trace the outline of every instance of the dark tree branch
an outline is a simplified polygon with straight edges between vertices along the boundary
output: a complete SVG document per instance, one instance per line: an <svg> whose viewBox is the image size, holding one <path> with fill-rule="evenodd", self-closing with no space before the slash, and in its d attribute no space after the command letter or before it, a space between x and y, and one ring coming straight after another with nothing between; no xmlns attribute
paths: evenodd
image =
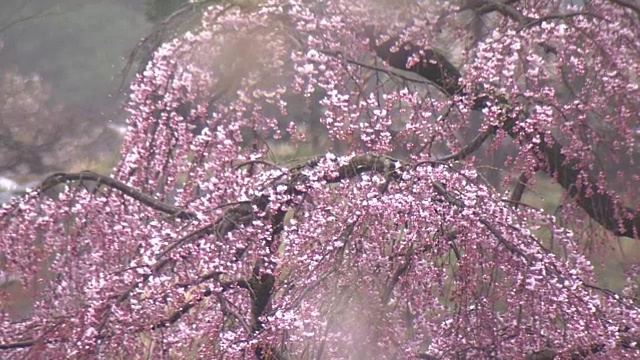
<svg viewBox="0 0 640 360"><path fill-rule="evenodd" d="M390 76L394 76L404 81L425 84L431 84L438 87L441 85L432 82L415 77L406 76L401 73L394 68L384 68L371 65L346 57L344 59L347 63L355 65L359 67L367 69L386 74ZM336 57L341 57L345 55L339 51L327 50L320 51L324 54Z"/></svg>
<svg viewBox="0 0 640 360"><path fill-rule="evenodd" d="M237 320L241 325L247 334L251 333L251 329L249 325L244 318L230 307L228 300L224 296L224 294L220 293L216 293L216 297L220 305L222 310L225 315L230 316Z"/></svg>
<svg viewBox="0 0 640 360"><path fill-rule="evenodd" d="M472 0L468 5L461 8L460 11L469 10L475 11L479 16L493 12L498 12L502 15L515 21L520 25L518 31L537 25L545 21L554 20L566 20L572 17L581 16L590 16L605 20L605 19L595 14L587 12L574 12L562 14L554 14L543 16L537 18L526 16L512 5L519 1L509 1L483 0ZM629 0L611 0L620 4L624 2L626 3Z"/></svg>
<svg viewBox="0 0 640 360"><path fill-rule="evenodd" d="M51 175L44 180L39 187L40 192L42 193L58 185L72 181L93 181L97 183L97 186L104 185L110 188L117 190L126 195L155 210L186 220L194 218L194 214L186 212L181 209L169 204L163 202L139 191L113 178L89 171L84 171L77 173L56 173Z"/></svg>
<svg viewBox="0 0 640 360"><path fill-rule="evenodd" d="M367 154L369 155L356 156L351 159L348 164L338 168L338 176L332 177L325 177L326 183L336 183L348 178L352 178L365 172L376 172L382 175L396 179L400 179L401 174L398 170L402 165L401 161L385 156Z"/></svg>
<svg viewBox="0 0 640 360"><path fill-rule="evenodd" d="M380 44L376 44L376 40L373 34L369 34L370 45L378 56L392 67L401 70L412 72L434 83L443 89L446 94L452 96L461 91L462 88L460 82L461 75L459 71L445 56L433 49L428 48L424 49L418 47L409 42L402 42L398 36L390 38ZM414 65L407 66L408 62L414 55L418 57L418 61Z"/></svg>
<svg viewBox="0 0 640 360"><path fill-rule="evenodd" d="M478 133L474 139L457 152L437 159L436 161L444 163L454 161L459 161L464 159L473 153L494 133L493 129L489 129Z"/></svg>
<svg viewBox="0 0 640 360"><path fill-rule="evenodd" d="M256 358L259 360L288 360L290 357L272 345L262 342L256 346L255 351Z"/></svg>
<svg viewBox="0 0 640 360"><path fill-rule="evenodd" d="M272 293L275 283L275 278L272 274L264 273L260 275L252 277L249 281L249 292L251 300L251 330L254 332L261 330L263 326L262 322L260 318L264 313L271 299Z"/></svg>
<svg viewBox="0 0 640 360"><path fill-rule="evenodd" d="M234 230L240 225L248 223L253 217L253 205L264 211L267 205L264 197L256 197L251 201L246 201L226 204L217 208L233 206L223 213L221 217L217 219L214 223L203 226L184 236L178 239L159 253L155 259L160 259L173 250L190 241L201 238L204 236L214 234L219 238L223 238L228 233Z"/></svg>
<svg viewBox="0 0 640 360"><path fill-rule="evenodd" d="M526 174L522 173L519 177L517 181L516 185L511 195L509 200L515 209L519 206L525 190L526 190L526 185L529 180Z"/></svg>
<svg viewBox="0 0 640 360"><path fill-rule="evenodd" d="M0 344L0 350L7 350L24 348L28 348L33 346L36 344L36 340L25 340L27 341L16 342L14 343Z"/></svg>
<svg viewBox="0 0 640 360"><path fill-rule="evenodd" d="M161 321L153 326L151 330L156 330L167 327L174 324L176 322L184 315L185 315L194 307L207 298L215 293L210 289L206 289L200 297L190 302L183 304L180 309L174 312L166 319Z"/></svg>
<svg viewBox="0 0 640 360"><path fill-rule="evenodd" d="M413 255L413 249L411 248L404 257L404 260L397 268L391 278L389 283L386 288L382 297L382 303L386 305L391 299L393 293L393 289L399 281L401 276L405 274L409 268L411 264L411 259Z"/></svg>
<svg viewBox="0 0 640 360"><path fill-rule="evenodd" d="M581 172L588 173L588 171L582 168L577 160L573 159L569 160L564 154L562 145L555 139L548 134L551 143L544 140L544 134L539 134L540 141L538 149L546 166L545 171L555 179L590 217L617 236L623 236L640 239L640 213L636 210L622 205L603 189L599 188L593 176L589 176L587 185L579 186L578 181ZM509 135L516 137L512 130Z"/></svg>
<svg viewBox="0 0 640 360"><path fill-rule="evenodd" d="M487 228L496 239L506 248L512 253L519 256L527 261L527 263L531 263L531 258L521 250L517 247L509 242L491 222L481 217L479 217L478 221ZM434 190L444 198L450 204L461 208L465 208L466 206L462 201L458 199L450 192L446 189L445 185L434 181L433 186Z"/></svg>
<svg viewBox="0 0 640 360"><path fill-rule="evenodd" d="M188 242L214 233L220 239L241 225L247 224L254 219L254 206L262 212L266 209L270 201L267 196L256 196L250 201L236 203L236 205L226 210L222 216L212 224L204 226L178 239L156 256L158 260L175 249ZM401 173L396 171L402 166L401 162L390 157L367 154L369 155L356 156L351 159L349 163L338 168L336 176L325 176L324 180L328 183L336 183L348 178L354 177L365 172L376 172L394 179L399 179ZM290 179L285 181L286 186L291 189L295 188L294 184L304 178L299 171L306 167L316 167L321 158L316 158L306 163L290 169ZM274 237L282 230L285 212L277 212L273 219Z"/></svg>
<svg viewBox="0 0 640 360"><path fill-rule="evenodd" d="M234 317L243 327L247 333L251 332L249 326L243 318L229 307L228 302L222 293L234 286L243 287L239 285L244 281L234 281L230 282L220 282L222 292L220 291L214 291L210 289L206 289L199 297L182 305L179 310L174 311L168 318L159 322L152 327L152 331L170 326L177 322L193 308L204 300L214 295L221 307L221 311L225 315ZM214 277L219 281L219 275Z"/></svg>
<svg viewBox="0 0 640 360"><path fill-rule="evenodd" d="M623 236L640 239L640 214L637 210L623 206L604 190L597 187L593 176L589 176L588 185L579 186L578 181L581 172L588 173L575 159L567 159L563 152L563 146L550 134L539 133L535 137L540 139L540 143L534 144L531 140L534 136L530 135L524 140L535 146L537 154L543 166L539 167L556 179L564 189L590 217L617 236ZM446 94L452 96L461 92L460 73L445 57L431 49L421 49L411 44L403 43L396 52L390 51L399 40L395 37L379 45L373 47L378 56L388 61L390 66L403 70L411 71L437 84L445 90ZM514 139L519 141L522 137L514 125L526 115L522 114L516 117L506 119L502 128ZM420 58L419 64L431 64L428 66L414 66L410 68L406 67L407 61L416 53ZM482 97L476 97L474 103L481 108L486 106L486 99ZM494 127L491 132L497 131ZM507 102L504 98L499 100Z"/></svg>
<svg viewBox="0 0 640 360"><path fill-rule="evenodd" d="M139 286L146 282L152 275L156 274L166 267L165 266L171 263L171 259L166 258L156 262L151 268L150 272L141 277L143 278L135 282L127 288L127 290L123 292L117 297L114 305L120 304L129 298L132 292ZM107 324L112 313L113 307L109 305L106 309L102 315L102 319L97 329L98 334L95 338L100 339L106 337L103 331Z"/></svg>

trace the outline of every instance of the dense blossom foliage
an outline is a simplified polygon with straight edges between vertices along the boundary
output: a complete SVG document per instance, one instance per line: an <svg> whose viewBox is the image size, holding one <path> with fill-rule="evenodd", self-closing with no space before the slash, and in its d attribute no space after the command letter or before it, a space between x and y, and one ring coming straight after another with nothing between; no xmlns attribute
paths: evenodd
<svg viewBox="0 0 640 360"><path fill-rule="evenodd" d="M318 1L282 0L248 6L222 5L209 8L199 29L162 46L132 86L129 125L119 165L109 177L92 173L54 174L27 195L3 207L0 217L0 271L15 276L34 302L27 315L17 316L5 305L0 313L0 356L36 358L317 358L530 358L638 358L640 317L632 286L622 295L599 287L591 264L581 251L581 239L598 233L639 238L634 206L638 200L636 168L640 57L640 9L631 1L592 0L576 6L564 1ZM475 152L492 152L509 140L518 147L504 165L508 180L513 173L533 186L533 173L546 173L566 190L562 227L550 216L488 186L476 169ZM316 147L316 156L285 162L274 148L307 146L320 127L329 139ZM476 139L468 140L474 119L481 119ZM0 294L9 305L11 293Z"/></svg>

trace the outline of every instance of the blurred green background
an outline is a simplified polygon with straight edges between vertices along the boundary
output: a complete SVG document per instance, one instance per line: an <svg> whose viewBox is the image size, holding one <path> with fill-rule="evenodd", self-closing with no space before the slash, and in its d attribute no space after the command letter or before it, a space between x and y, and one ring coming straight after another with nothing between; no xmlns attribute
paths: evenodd
<svg viewBox="0 0 640 360"><path fill-rule="evenodd" d="M4 0L0 2L0 193L36 181L49 172L90 169L108 173L117 160L126 114L123 107L129 83L140 65L148 56L138 56L128 73L124 71L129 55L146 35L150 34L156 25L186 4L188 0ZM0 195L0 202L6 201L7 194Z"/></svg>

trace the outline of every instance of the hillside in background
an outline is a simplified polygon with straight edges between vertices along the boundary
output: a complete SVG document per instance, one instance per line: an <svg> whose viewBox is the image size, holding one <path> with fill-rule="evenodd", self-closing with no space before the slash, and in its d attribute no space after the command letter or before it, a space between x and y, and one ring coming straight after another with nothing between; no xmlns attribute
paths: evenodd
<svg viewBox="0 0 640 360"><path fill-rule="evenodd" d="M117 159L121 134L114 130L125 121L125 115L122 106L132 74L123 80L122 73L128 55L136 45L152 28L149 14L149 2L144 0L61 0L53 1L5 0L0 3L0 130L0 140L0 192L0 202L4 202L10 195L6 190L31 184L49 172L88 169L109 171Z"/></svg>

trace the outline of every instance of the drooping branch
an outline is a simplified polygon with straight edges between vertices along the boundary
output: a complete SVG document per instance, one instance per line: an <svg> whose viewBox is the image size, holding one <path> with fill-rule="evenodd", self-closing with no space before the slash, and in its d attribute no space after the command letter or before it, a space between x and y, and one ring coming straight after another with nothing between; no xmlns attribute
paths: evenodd
<svg viewBox="0 0 640 360"><path fill-rule="evenodd" d="M22 341L13 343L1 344L0 342L0 350L8 350L15 349L28 348L33 346L36 344L37 340L24 340L26 341Z"/></svg>
<svg viewBox="0 0 640 360"><path fill-rule="evenodd" d="M83 171L76 173L56 173L51 175L44 180L38 188L40 192L44 192L61 184L73 181L92 181L97 183L96 186L103 185L119 191L124 194L155 210L186 220L194 218L194 214L186 212L179 208L161 201L149 195L143 193L123 183L108 176L89 171Z"/></svg>
<svg viewBox="0 0 640 360"><path fill-rule="evenodd" d="M422 49L409 42L401 42L398 37L392 37L378 45L373 34L369 33L370 45L378 56L394 68L414 73L432 82L443 89L448 95L452 96L460 92L462 88L460 81L461 75L459 70L442 54L436 50L430 48ZM414 65L407 66L409 60L414 56L418 56L418 60ZM373 29L367 31L372 32Z"/></svg>
<svg viewBox="0 0 640 360"><path fill-rule="evenodd" d="M547 166L546 171L555 178L558 182L588 215L617 236L623 236L640 239L640 213L636 210L622 205L603 189L598 188L596 181L590 175L586 185L577 184L580 174L583 170L577 160L568 160L564 154L562 145L553 138L551 145L540 136L542 140L538 145Z"/></svg>
<svg viewBox="0 0 640 360"><path fill-rule="evenodd" d="M399 281L401 277L407 272L411 264L411 259L413 255L413 247L405 254L403 261L397 268L394 272L389 282L384 291L382 298L382 303L386 305L390 302L393 292L394 288Z"/></svg>
<svg viewBox="0 0 640 360"><path fill-rule="evenodd" d="M139 71L143 70L152 58L155 51L169 38L175 36L175 32L184 32L190 30L193 25L193 20L202 14L205 9L218 0L204 0L202 1L187 2L156 25L154 29L146 36L140 40L133 50L128 55L125 65L121 71L120 90L124 90L127 83L128 76L131 69L136 62L139 62ZM220 16L230 9L234 7L233 3L228 5L218 16Z"/></svg>
<svg viewBox="0 0 640 360"><path fill-rule="evenodd" d="M488 129L477 134L474 139L458 151L452 154L441 157L436 160L437 161L445 163L448 162L453 162L462 160L476 151L495 131L492 129Z"/></svg>
<svg viewBox="0 0 640 360"><path fill-rule="evenodd" d="M474 1L469 1L467 5L462 7L459 11L472 10L479 15L487 14L493 12L497 12L506 17L511 19L519 24L520 26L518 30L520 30L537 25L545 21L556 20L566 20L573 17L580 16L589 16L604 19L595 14L587 12L575 12L554 14L538 17L531 17L526 15L517 9L511 4L518 1L513 1L478 0L472 0ZM629 7L633 9L633 4L628 4L627 0L611 0L621 5Z"/></svg>
<svg viewBox="0 0 640 360"><path fill-rule="evenodd" d="M581 173L590 174L576 160L567 158L563 151L563 146L552 135L540 133L536 136L530 135L524 137L529 144L535 148L542 164L540 168L552 177L556 179L563 188L590 217L617 236L623 236L640 239L640 211L624 206L607 192L597 186L597 182L592 175L588 175L588 181L585 186L578 183ZM394 37L381 44L373 46L374 50L379 57L388 61L389 65L402 70L411 71L433 82L443 89L447 95L452 96L461 92L460 73L446 57L432 49L420 49L409 43L401 44L398 51L392 52L392 48L398 43L398 38ZM522 139L521 135L514 125L521 120L524 115L518 117L506 119L502 128L514 139ZM411 67L406 66L409 59L416 55L421 59L417 64ZM486 106L484 97L478 96L473 102L480 108ZM531 141L534 137L542 140L537 143ZM491 133L499 129L493 127Z"/></svg>
<svg viewBox="0 0 640 360"><path fill-rule="evenodd" d="M150 271L130 286L115 299L116 303L121 303L128 299L133 290L147 281L149 277L159 272L170 262L170 258L165 257L168 253L191 241L213 234L219 239L241 226L251 223L255 218L257 213L264 211L268 207L270 200L266 195L259 195L249 201L239 202L225 210L221 216L213 223L199 228L180 238L175 241L156 256L157 262L150 266ZM154 209L177 216L189 213L140 192L110 177L91 172L69 173L62 173L54 174L47 178L39 187L40 193L66 182L73 181L94 181L101 185L105 185L133 198ZM402 166L401 162L390 157L368 154L354 157L345 164L339 167L334 175L326 176L324 180L328 183L336 183L346 179L355 177L365 172L376 172L392 178L399 178L400 174L397 170ZM250 293L252 304L252 313L251 330L256 331L262 327L258 317L262 316L271 298L275 280L273 275L257 271L247 283L247 288ZM282 181L291 188L304 178L300 170L306 167L311 168L316 167L322 158L317 158L313 160L289 170L289 177ZM183 305L178 311L170 316L166 321L156 324L155 328L167 327L177 321L194 307L196 303L189 303ZM0 344L0 349L28 348L36 344L37 340L26 340L18 343ZM104 337L101 330L105 327L111 312L107 310L99 326L98 338ZM217 278L216 272L206 276L198 284L211 278ZM273 223L272 227L281 229L283 224ZM205 293L206 298L214 293ZM277 182L274 187L283 183ZM280 217L279 222L285 221Z"/></svg>
<svg viewBox="0 0 640 360"><path fill-rule="evenodd" d="M235 318L249 334L250 328L244 319L229 307L223 293L235 286L246 288L243 284L246 282L242 280L236 281L221 282L219 276L211 276L211 278L215 278L219 283L221 288L218 292L208 288L197 297L189 302L184 303L179 309L173 312L170 316L154 325L151 329L155 330L168 327L179 321L184 315L188 314L191 309L206 299L212 296L215 296L221 306L221 310L225 315L229 315Z"/></svg>
<svg viewBox="0 0 640 360"><path fill-rule="evenodd" d="M378 155L368 154L353 157L331 174L324 177L325 183L335 183L348 179L354 178L366 172L374 172L395 180L401 181L402 171L411 167L393 158ZM191 238L198 238L214 233L218 236L223 236L242 225L249 223L269 206L270 200L267 196L261 195L251 201L240 203L226 210L211 227L199 229L187 236ZM253 332L259 331L263 327L259 317L263 316L274 293L276 279L272 274L261 272L259 266L254 269L252 277L239 286L248 290L251 301L251 320L245 324ZM309 181L304 177L302 169L315 167L319 165L322 159L318 158L289 170L283 178L273 183L273 187L285 184L290 188L302 181ZM528 256L508 242L488 220L479 220L497 239L505 247L519 257L529 260ZM156 324L155 329L169 326L177 321L189 312L199 301L184 304L164 321ZM465 206L454 194L447 190L445 184L433 183L434 190L453 206L460 207ZM284 354L268 343L256 346L256 355L260 358L283 358ZM406 270L407 262L399 267L391 280L384 298L387 300L397 280ZM11 344L0 344L0 349L12 349L29 347L36 344L37 340L26 340ZM210 279L218 279L218 273L202 275L202 281L198 280L197 284ZM159 259L157 265L153 267L153 272L158 272L168 259ZM540 354L551 354L548 352L541 352L531 355L531 359L547 359ZM49 180L42 185L46 188L63 178L59 174L55 181ZM121 295L116 301L120 302L128 297L131 289ZM632 341L620 341L619 346L632 347ZM94 176L93 179L100 179L110 183L109 178L102 176ZM210 291L204 291L203 298L216 294ZM419 358L434 358L422 353ZM132 288L140 285L145 279L135 283ZM169 251L173 250L180 246L173 246ZM169 253L165 250L163 254ZM100 338L105 336L100 334ZM592 349L601 349L597 347Z"/></svg>
<svg viewBox="0 0 640 360"><path fill-rule="evenodd" d="M495 226L489 221L483 217L479 217L478 221L488 229L500 243L512 253L524 259L529 263L532 263L531 257L526 254L516 246L509 242ZM446 189L445 185L434 181L433 186L434 190L444 198L449 203L454 206L461 208L466 208L465 204Z"/></svg>

